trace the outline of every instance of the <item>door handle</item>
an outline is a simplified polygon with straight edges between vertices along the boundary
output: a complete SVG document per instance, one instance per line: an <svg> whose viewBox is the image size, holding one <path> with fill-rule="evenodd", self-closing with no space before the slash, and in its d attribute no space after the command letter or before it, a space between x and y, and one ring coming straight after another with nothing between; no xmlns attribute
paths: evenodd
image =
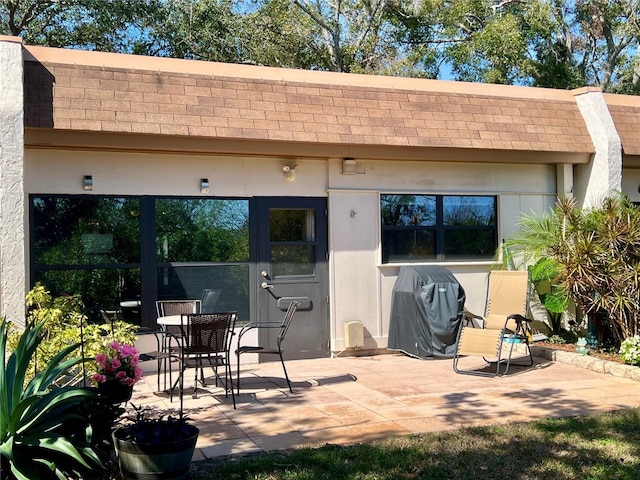
<svg viewBox="0 0 640 480"><path fill-rule="evenodd" d="M266 289L272 289L273 287L273 285L266 282L262 282L261 284L261 288Z"/></svg>

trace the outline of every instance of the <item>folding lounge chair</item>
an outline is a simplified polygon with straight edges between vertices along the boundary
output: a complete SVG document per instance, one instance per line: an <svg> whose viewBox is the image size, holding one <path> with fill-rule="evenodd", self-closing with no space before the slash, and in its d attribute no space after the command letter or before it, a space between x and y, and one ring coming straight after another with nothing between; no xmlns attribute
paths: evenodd
<svg viewBox="0 0 640 480"><path fill-rule="evenodd" d="M528 363L520 366L533 366L533 359L530 347L531 334L529 325L531 320L527 318L529 291L529 275L527 271L496 271L490 273L485 316L479 316L465 311L466 324L459 330L456 350L453 362L453 368L456 373L485 376L494 376L506 374L511 364L516 344L523 344L527 351ZM459 368L459 359L464 356L481 356L488 365L495 365L495 371L472 369L467 370ZM475 328L474 321L481 322L481 328Z"/></svg>

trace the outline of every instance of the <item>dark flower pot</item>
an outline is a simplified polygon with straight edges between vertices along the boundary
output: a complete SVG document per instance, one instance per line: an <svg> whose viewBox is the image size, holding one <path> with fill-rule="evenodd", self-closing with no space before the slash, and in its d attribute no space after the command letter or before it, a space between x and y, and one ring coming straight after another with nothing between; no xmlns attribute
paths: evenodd
<svg viewBox="0 0 640 480"><path fill-rule="evenodd" d="M127 386L116 380L108 380L103 383L99 383L97 388L100 395L111 401L114 404L126 402L130 400L132 396L133 386Z"/></svg>
<svg viewBox="0 0 640 480"><path fill-rule="evenodd" d="M118 428L113 433L114 446L117 454L121 473L124 480L142 479L149 480L161 479L168 480L181 480L189 478L189 467L194 453L199 431L197 427L190 425L186 427L193 433L184 439L159 443L137 443L128 439L127 427Z"/></svg>

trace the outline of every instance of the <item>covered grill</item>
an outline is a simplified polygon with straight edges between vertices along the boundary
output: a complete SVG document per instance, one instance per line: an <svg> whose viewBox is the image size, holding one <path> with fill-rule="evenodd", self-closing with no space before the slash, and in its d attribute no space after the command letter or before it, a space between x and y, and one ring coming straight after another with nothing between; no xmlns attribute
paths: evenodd
<svg viewBox="0 0 640 480"><path fill-rule="evenodd" d="M463 288L449 270L438 266L402 266L393 289L388 342L388 349L398 350L417 358L443 357L450 358L454 356L456 339L462 320L462 315L466 296Z"/></svg>

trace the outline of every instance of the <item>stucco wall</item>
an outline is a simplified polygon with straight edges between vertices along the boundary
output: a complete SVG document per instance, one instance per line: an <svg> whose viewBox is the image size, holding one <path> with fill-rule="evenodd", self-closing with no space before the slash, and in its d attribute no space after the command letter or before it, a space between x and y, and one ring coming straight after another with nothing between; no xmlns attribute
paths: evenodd
<svg viewBox="0 0 640 480"><path fill-rule="evenodd" d="M599 205L603 198L612 192L621 190L622 164L622 148L621 141L603 95L601 91L596 89L586 89L576 95L576 102L584 118L596 150L589 164L576 166L574 180L574 195L580 207L587 208Z"/></svg>
<svg viewBox="0 0 640 480"><path fill-rule="evenodd" d="M499 238L509 238L517 229L517 220L523 214L539 214L549 211L556 199L556 167L551 165L453 164L434 162L401 162L363 161L364 173L343 176L341 160L333 159L329 166L329 226L331 259L332 295L331 312L332 350L339 353L344 347L344 322L361 320L365 328L365 348L385 348L387 341L392 291L400 264L381 265L380 238L381 233L379 197L380 193L486 194L499 196ZM488 272L493 261L466 263L445 263L441 264L452 271L466 291L468 310L479 313L484 313Z"/></svg>
<svg viewBox="0 0 640 480"><path fill-rule="evenodd" d="M21 326L24 326L24 296L26 292L25 257L24 205L23 184L24 123L23 104L23 81L22 45L20 42L0 41L0 217L3 223L0 232L0 315Z"/></svg>
<svg viewBox="0 0 640 480"><path fill-rule="evenodd" d="M515 222L522 213L542 213L555 201L556 171L554 165L459 164L361 160L364 174L342 175L342 164L340 159L296 160L250 157L227 157L67 151L30 149L26 151L25 187L27 194L39 193L82 194L82 176L92 174L94 182L93 194L150 195L200 195L199 179L205 177L210 179L212 196L328 196L330 265L330 323L333 352L343 349L344 321L361 320L365 325L366 347L386 348L391 293L399 265L380 265L380 226L379 193L447 193L499 195L499 238L508 237L516 229ZM460 280L467 293L467 306L471 311L483 312L486 290L486 277L492 262L479 262L471 264L445 264ZM283 164L297 164L296 181L286 183L282 170Z"/></svg>
<svg viewBox="0 0 640 480"><path fill-rule="evenodd" d="M239 157L216 157L200 155L88 152L31 149L26 151L26 164L25 183L26 193L50 193L83 194L82 181L84 175L92 175L94 184L92 194L141 195L232 196L326 196L326 161L296 160L281 158ZM283 165L297 165L295 182L286 182L282 169ZM209 178L210 193L200 194L200 178Z"/></svg>
<svg viewBox="0 0 640 480"><path fill-rule="evenodd" d="M622 176L622 180L621 184L622 192L626 194L632 202L640 202L640 170L636 169L623 169Z"/></svg>

